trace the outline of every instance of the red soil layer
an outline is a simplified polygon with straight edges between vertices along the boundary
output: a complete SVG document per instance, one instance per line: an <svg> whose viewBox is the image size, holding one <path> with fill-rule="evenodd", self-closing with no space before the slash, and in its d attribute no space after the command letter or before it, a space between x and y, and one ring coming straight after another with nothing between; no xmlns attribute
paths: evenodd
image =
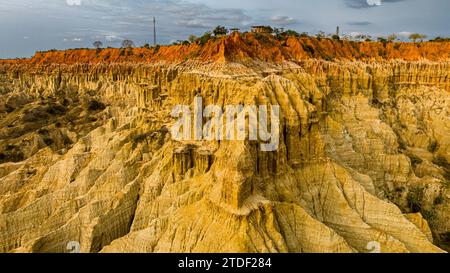
<svg viewBox="0 0 450 273"><path fill-rule="evenodd" d="M0 60L4 64L65 64L88 63L92 64L99 63L151 63L164 62L175 63L190 60L196 60L204 62L222 62L226 61L241 62L252 60L280 63L284 61L298 61L311 58L329 60L354 60L377 61L397 59L409 61L423 60L440 61L450 59L450 42L432 42L412 43L398 42L392 43L343 41L328 39L319 39L308 37L297 38L291 37L280 41L271 35L257 35L250 33L241 34L235 33L231 35L211 40L204 45L193 44L185 45L162 46L157 50L150 48L141 48L125 49L109 48L100 50L90 49L78 49L57 51L37 52L31 59L5 60Z"/></svg>

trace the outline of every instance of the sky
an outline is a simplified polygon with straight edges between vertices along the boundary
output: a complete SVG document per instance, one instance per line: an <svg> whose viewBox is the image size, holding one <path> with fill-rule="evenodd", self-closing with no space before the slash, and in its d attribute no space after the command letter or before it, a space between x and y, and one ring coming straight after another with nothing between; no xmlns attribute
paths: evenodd
<svg viewBox="0 0 450 273"><path fill-rule="evenodd" d="M94 41L99 40L106 46L119 47L123 39L132 39L138 46L153 42L153 34L152 17L157 17L157 39L159 44L167 44L177 40L185 40L191 34L200 35L218 25L246 30L253 25L268 25L314 34L320 31L334 34L336 26L340 26L341 32L354 35L360 33L371 35L375 37L396 33L403 37L413 32L426 34L430 37L441 36L450 37L450 0L37 0L36 0L0 0L0 58L30 57L39 50L91 47Z"/></svg>

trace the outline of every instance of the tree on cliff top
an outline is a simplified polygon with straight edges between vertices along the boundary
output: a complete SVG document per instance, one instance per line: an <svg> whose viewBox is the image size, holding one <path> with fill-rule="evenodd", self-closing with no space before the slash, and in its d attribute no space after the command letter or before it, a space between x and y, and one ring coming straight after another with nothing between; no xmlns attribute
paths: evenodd
<svg viewBox="0 0 450 273"><path fill-rule="evenodd" d="M100 41L95 41L93 44L93 45L96 49L100 49L103 45L104 44Z"/></svg>
<svg viewBox="0 0 450 273"><path fill-rule="evenodd" d="M394 34L392 34L388 36L387 39L388 42L392 42L398 39L398 35Z"/></svg>
<svg viewBox="0 0 450 273"><path fill-rule="evenodd" d="M127 40L129 39L125 40L122 42L122 48L130 48L134 47L134 42L131 40Z"/></svg>
<svg viewBox="0 0 450 273"><path fill-rule="evenodd" d="M220 26L220 25L216 27L213 31L214 35L217 36L225 35L229 32L228 31L224 26Z"/></svg>
<svg viewBox="0 0 450 273"><path fill-rule="evenodd" d="M422 40L428 37L427 36L422 34L414 33L410 35L409 38L411 40L415 43L418 40L424 41Z"/></svg>
<svg viewBox="0 0 450 273"><path fill-rule="evenodd" d="M194 43L198 38L196 35L190 34L188 39L190 43Z"/></svg>
<svg viewBox="0 0 450 273"><path fill-rule="evenodd" d="M288 30L285 31L281 34L285 34L286 36L299 37L302 35L297 32L293 30L288 29ZM306 35L307 37L307 34Z"/></svg>
<svg viewBox="0 0 450 273"><path fill-rule="evenodd" d="M450 38L447 38L439 36L435 38L430 40L432 42L450 42Z"/></svg>
<svg viewBox="0 0 450 273"><path fill-rule="evenodd" d="M203 45L207 43L209 40L213 39L212 33L208 31L209 32L205 32L205 33L202 37L198 38L198 40L197 41L199 45Z"/></svg>

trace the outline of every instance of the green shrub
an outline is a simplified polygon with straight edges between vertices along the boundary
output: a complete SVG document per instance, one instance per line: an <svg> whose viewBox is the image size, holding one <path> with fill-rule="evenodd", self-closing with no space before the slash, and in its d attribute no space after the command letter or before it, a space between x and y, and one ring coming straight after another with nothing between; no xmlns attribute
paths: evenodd
<svg viewBox="0 0 450 273"><path fill-rule="evenodd" d="M440 234L440 239L445 242L450 243L450 232L447 232Z"/></svg>
<svg viewBox="0 0 450 273"><path fill-rule="evenodd" d="M14 149L9 151L3 152L0 153L0 164L8 162L20 162L24 160L25 158L24 154L19 150Z"/></svg>
<svg viewBox="0 0 450 273"><path fill-rule="evenodd" d="M60 115L64 114L67 110L66 107L63 106L59 104L51 104L46 107L46 112L52 115Z"/></svg>
<svg viewBox="0 0 450 273"><path fill-rule="evenodd" d="M229 32L228 31L225 27L219 25L219 26L216 27L213 31L214 35L217 36L225 35Z"/></svg>
<svg viewBox="0 0 450 273"><path fill-rule="evenodd" d="M48 135L49 133L49 131L47 129L43 128L42 128L38 130L38 134L43 135Z"/></svg>
<svg viewBox="0 0 450 273"><path fill-rule="evenodd" d="M142 133L144 134L139 134L132 137L132 149L135 149L138 145L138 144L142 143L147 140L150 136L150 134L148 133Z"/></svg>
<svg viewBox="0 0 450 273"><path fill-rule="evenodd" d="M450 38L444 38L439 36L434 39L430 40L430 42L450 42Z"/></svg>
<svg viewBox="0 0 450 273"><path fill-rule="evenodd" d="M315 50L314 49L311 45L305 44L302 45L304 51L311 55L312 57L315 53Z"/></svg>
<svg viewBox="0 0 450 273"><path fill-rule="evenodd" d="M134 136L133 138L133 142L138 143L144 142L149 136L149 133L145 133L143 134L139 134Z"/></svg>
<svg viewBox="0 0 450 273"><path fill-rule="evenodd" d="M10 151L15 149L16 147L16 146L11 144L7 144L5 148L6 151Z"/></svg>
<svg viewBox="0 0 450 273"><path fill-rule="evenodd" d="M44 143L48 146L50 146L54 143L53 139L50 138L50 137L46 137L43 139Z"/></svg>
<svg viewBox="0 0 450 273"><path fill-rule="evenodd" d="M90 100L88 104L88 108L90 111L94 111L103 110L106 108L105 104L102 103L96 100Z"/></svg>
<svg viewBox="0 0 450 273"><path fill-rule="evenodd" d="M8 104L6 104L5 106L5 110L7 113L11 113L16 109Z"/></svg>
<svg viewBox="0 0 450 273"><path fill-rule="evenodd" d="M269 36L266 34L258 33L254 33L255 38L259 41L263 43L269 43L270 41Z"/></svg>
<svg viewBox="0 0 450 273"><path fill-rule="evenodd" d="M300 37L301 35L297 32L293 30L287 30L282 33L283 34L286 36L296 37ZM304 35L306 34L304 33L301 34ZM306 35L307 37L307 32ZM303 37L305 36L301 36Z"/></svg>
<svg viewBox="0 0 450 273"><path fill-rule="evenodd" d="M205 45L206 43L212 39L213 39L212 33L210 32L206 32L205 34L198 39L198 43L201 45Z"/></svg>
<svg viewBox="0 0 450 273"><path fill-rule="evenodd" d="M448 170L450 170L450 165L447 161L445 157L441 156L439 156L433 159L433 163L442 167Z"/></svg>
<svg viewBox="0 0 450 273"><path fill-rule="evenodd" d="M377 39L379 43L380 42L384 44L388 43L388 40L386 38L382 37L378 37Z"/></svg>
<svg viewBox="0 0 450 273"><path fill-rule="evenodd" d="M161 47L160 45L156 45L153 50L153 53L156 54L158 53Z"/></svg>
<svg viewBox="0 0 450 273"><path fill-rule="evenodd" d="M434 222L432 221L436 220L437 216L435 211L425 211L425 209L422 213L422 214L424 218L425 219L429 222Z"/></svg>
<svg viewBox="0 0 450 273"><path fill-rule="evenodd" d="M308 32L302 32L300 35L300 37L305 38L310 37Z"/></svg>
<svg viewBox="0 0 450 273"><path fill-rule="evenodd" d="M420 212L422 208L422 204L421 204L423 197L423 189L416 188L411 190L410 191L407 196L407 200L409 209L414 213Z"/></svg>
<svg viewBox="0 0 450 273"><path fill-rule="evenodd" d="M49 114L46 110L45 108L40 106L40 107L35 108L25 112L23 119L24 122L36 122L45 119L49 118Z"/></svg>
<svg viewBox="0 0 450 273"><path fill-rule="evenodd" d="M438 150L439 146L437 141L436 140L432 140L429 145L428 147L428 151L432 153L434 153Z"/></svg>
<svg viewBox="0 0 450 273"><path fill-rule="evenodd" d="M422 159L416 156L412 155L408 156L410 157L411 163L414 166L416 166L422 163L423 161Z"/></svg>
<svg viewBox="0 0 450 273"><path fill-rule="evenodd" d="M440 195L434 200L433 204L436 206L442 204L444 201L444 199L442 195Z"/></svg>

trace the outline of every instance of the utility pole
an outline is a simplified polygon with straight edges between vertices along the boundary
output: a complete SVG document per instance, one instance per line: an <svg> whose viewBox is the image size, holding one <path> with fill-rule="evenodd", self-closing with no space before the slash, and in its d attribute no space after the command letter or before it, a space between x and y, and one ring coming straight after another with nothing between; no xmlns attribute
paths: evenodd
<svg viewBox="0 0 450 273"><path fill-rule="evenodd" d="M153 18L153 33L154 45L156 46L157 43L156 38L156 20L154 16Z"/></svg>
<svg viewBox="0 0 450 273"><path fill-rule="evenodd" d="M337 26L336 33L337 36L340 36L340 28L341 27Z"/></svg>

